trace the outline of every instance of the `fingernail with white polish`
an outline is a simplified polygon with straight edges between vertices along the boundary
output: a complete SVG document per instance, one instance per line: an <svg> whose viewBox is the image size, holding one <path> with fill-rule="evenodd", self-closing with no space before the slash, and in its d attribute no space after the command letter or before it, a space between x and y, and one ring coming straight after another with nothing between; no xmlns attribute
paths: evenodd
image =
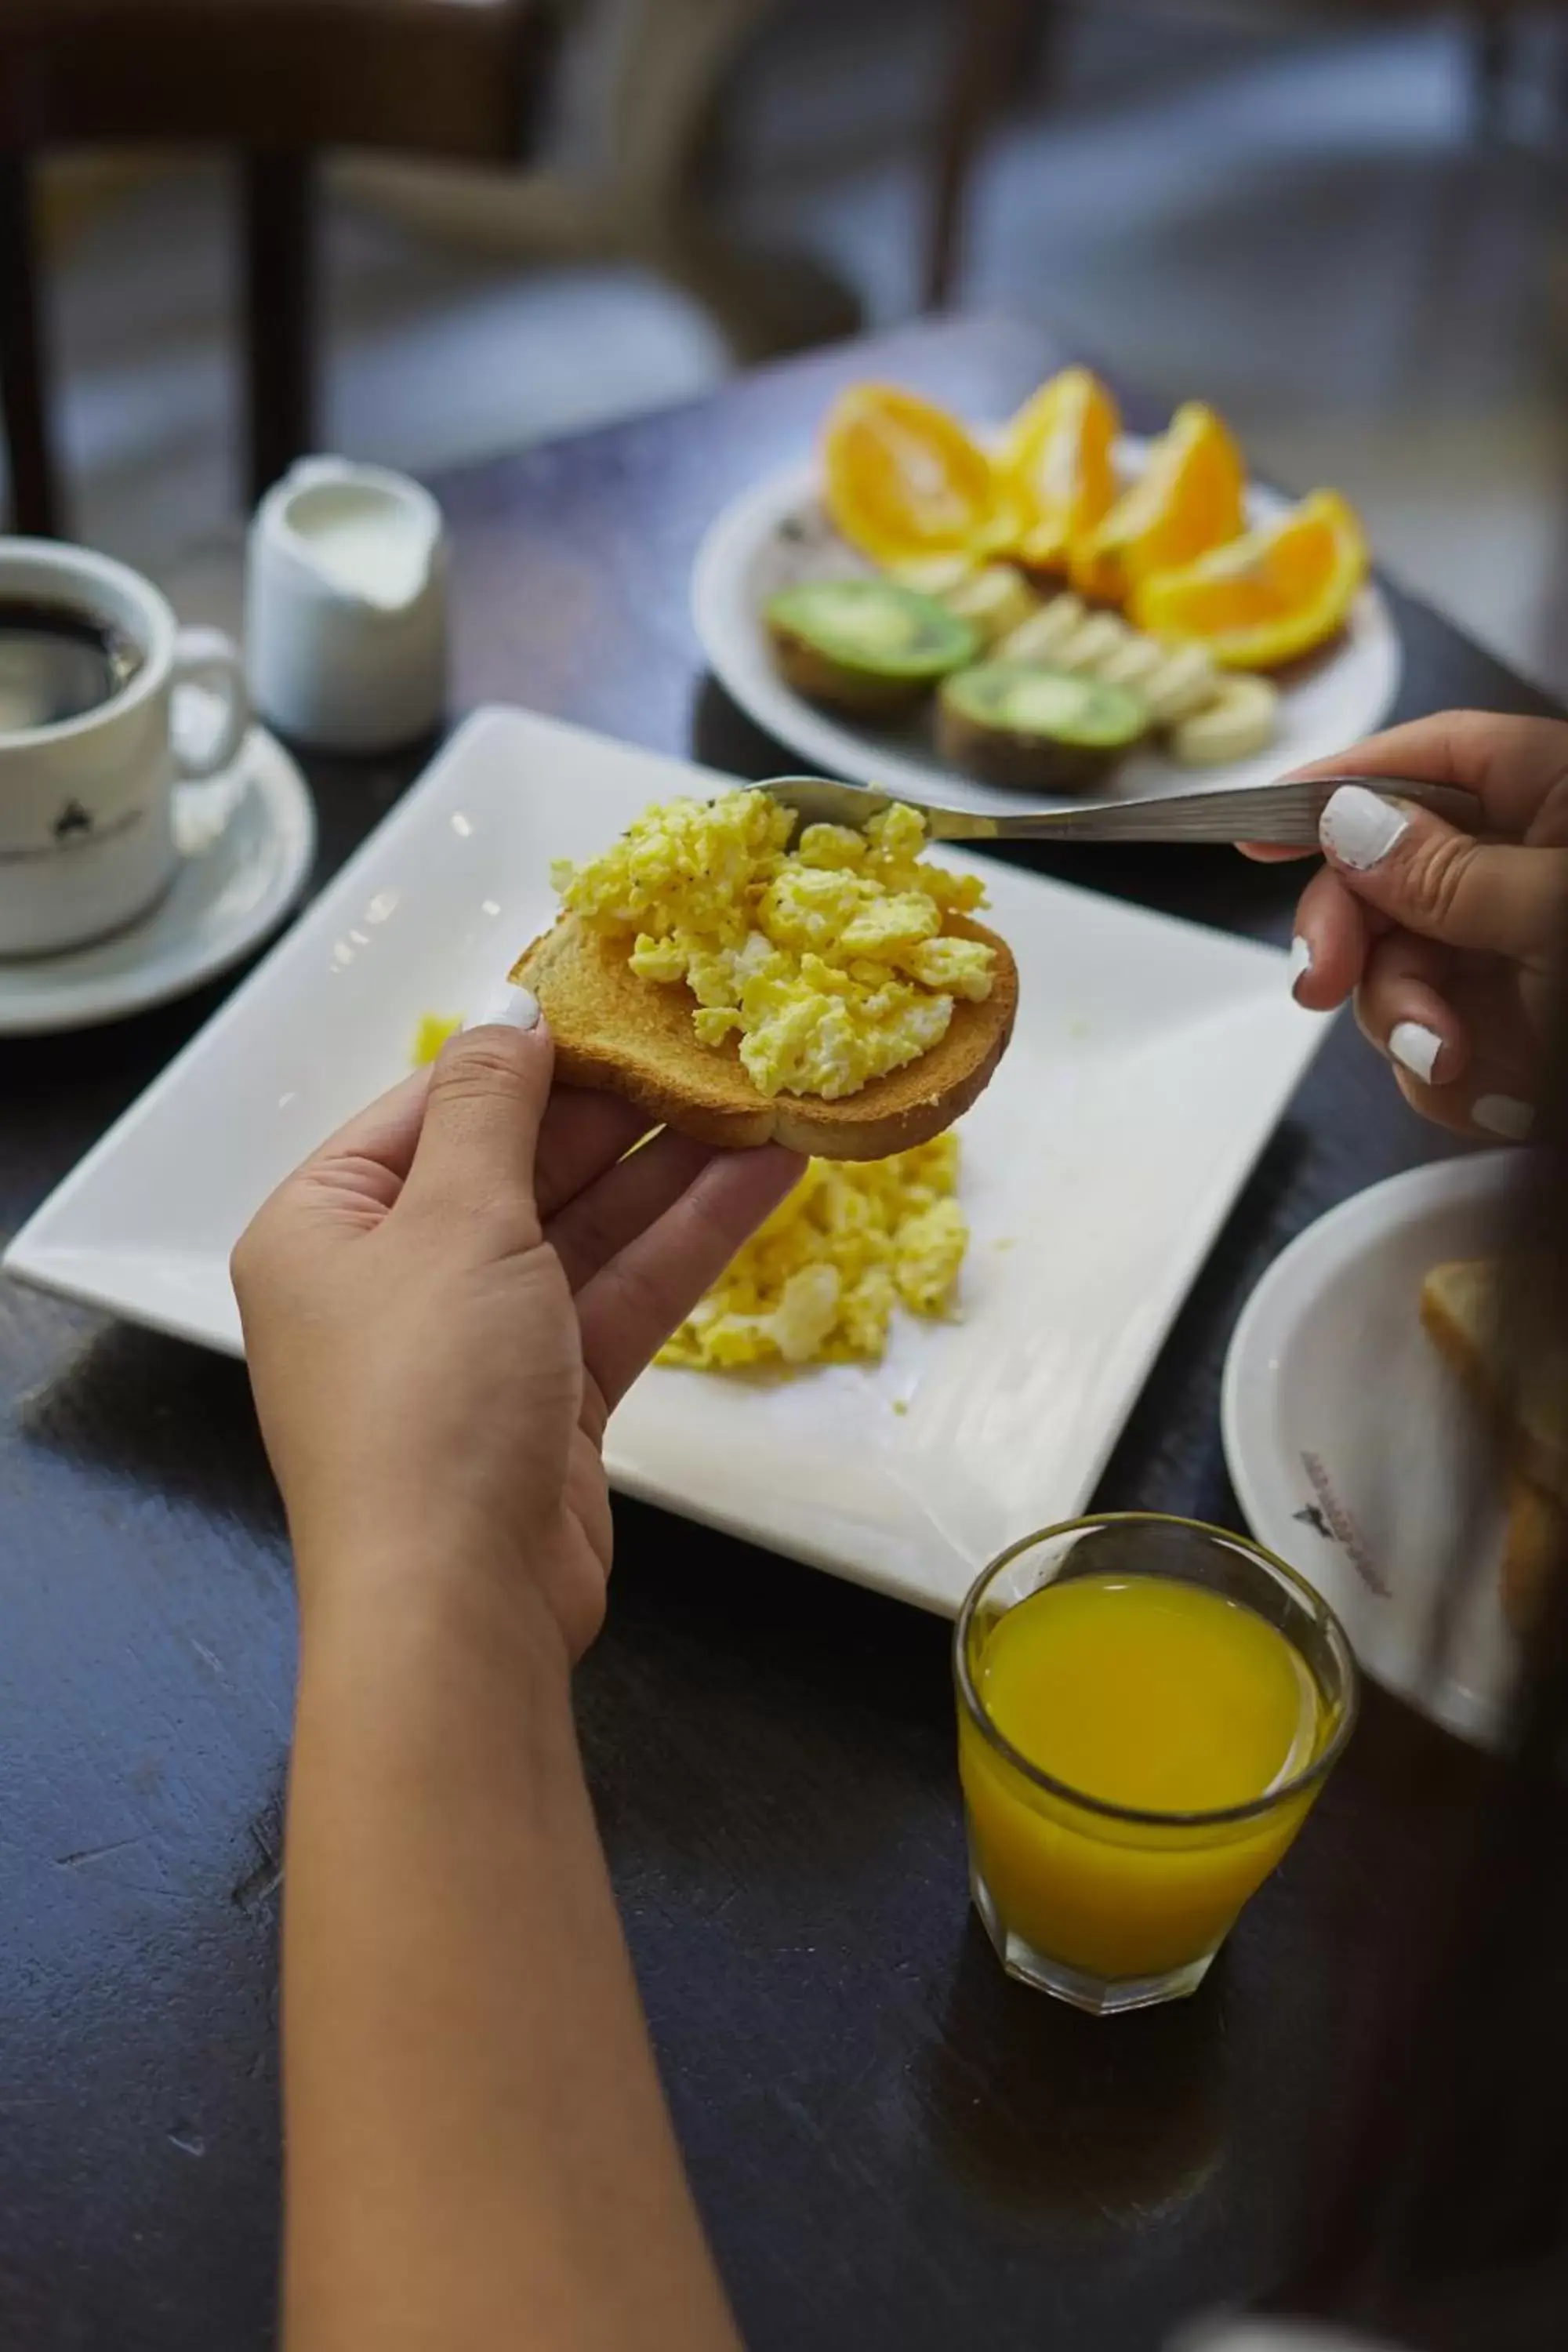
<svg viewBox="0 0 1568 2352"><path fill-rule="evenodd" d="M1506 1139L1522 1142L1533 1129L1535 1112L1531 1105L1516 1097L1497 1094L1479 1097L1472 1106L1472 1118L1476 1125Z"/></svg>
<svg viewBox="0 0 1568 2352"><path fill-rule="evenodd" d="M1389 1036L1389 1050L1394 1059L1405 1070L1425 1083L1429 1083L1443 1043L1439 1035L1425 1025L1412 1021L1404 1021L1395 1024Z"/></svg>
<svg viewBox="0 0 1568 2352"><path fill-rule="evenodd" d="M1408 819L1397 806L1361 785L1349 784L1340 787L1327 803L1321 818L1320 835L1324 848L1352 870L1365 871L1382 862L1407 828Z"/></svg>
<svg viewBox="0 0 1568 2352"><path fill-rule="evenodd" d="M500 987L465 1024L467 1028L487 1025L503 1025L523 1032L533 1031L540 1024L541 1009L537 997L525 987L509 983Z"/></svg>
<svg viewBox="0 0 1568 2352"><path fill-rule="evenodd" d="M1292 940L1289 953L1289 978L1290 992L1294 994L1301 980L1310 971L1313 961L1313 954L1310 943L1304 936L1297 933Z"/></svg>

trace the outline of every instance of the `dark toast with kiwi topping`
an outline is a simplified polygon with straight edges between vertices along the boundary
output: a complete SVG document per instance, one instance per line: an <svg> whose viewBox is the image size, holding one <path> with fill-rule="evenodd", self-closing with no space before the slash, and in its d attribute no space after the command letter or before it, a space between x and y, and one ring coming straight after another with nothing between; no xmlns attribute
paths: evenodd
<svg viewBox="0 0 1568 2352"><path fill-rule="evenodd" d="M888 716L913 707L945 676L976 660L983 646L979 628L930 596L892 581L876 577L852 577L798 584L772 597L763 614L778 667L787 682L807 699L858 716Z"/></svg>
<svg viewBox="0 0 1568 2352"><path fill-rule="evenodd" d="M1133 691L1083 676L1002 660L961 671L943 681L939 698L938 740L943 757L978 778L1000 785L1050 792L1074 792L1089 786L1147 732L1150 719L1144 704Z"/></svg>

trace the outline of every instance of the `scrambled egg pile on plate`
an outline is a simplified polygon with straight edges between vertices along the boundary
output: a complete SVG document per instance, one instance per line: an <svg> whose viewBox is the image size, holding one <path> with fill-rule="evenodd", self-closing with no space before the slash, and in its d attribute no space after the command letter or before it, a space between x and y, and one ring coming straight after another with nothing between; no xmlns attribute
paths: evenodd
<svg viewBox="0 0 1568 2352"><path fill-rule="evenodd" d="M799 1187L756 1234L660 1353L660 1363L721 1370L764 1364L880 1360L895 1303L928 1318L950 1312L969 1231L957 1200L959 1139L952 1132L879 1163L810 1161Z"/></svg>
<svg viewBox="0 0 1568 2352"><path fill-rule="evenodd" d="M895 804L859 833L833 825L809 825L790 851L794 814L760 792L735 790L708 803L681 798L649 809L607 853L579 868L563 862L552 876L566 908L606 932L629 936L631 969L648 982L687 983L696 999L695 1034L712 1048L738 1032L740 1060L760 1092L842 1097L929 1051L947 1033L956 996L983 1001L992 991L994 950L980 941L942 935L947 917L984 904L983 884L921 863L925 824L917 810Z"/></svg>

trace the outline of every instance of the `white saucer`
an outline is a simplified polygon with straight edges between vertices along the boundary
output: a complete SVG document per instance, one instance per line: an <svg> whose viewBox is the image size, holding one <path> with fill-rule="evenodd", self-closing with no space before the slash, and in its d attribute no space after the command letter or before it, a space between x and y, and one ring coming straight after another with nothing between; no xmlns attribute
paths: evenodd
<svg viewBox="0 0 1568 2352"><path fill-rule="evenodd" d="M79 950L37 959L0 961L0 1035L29 1035L81 1028L118 1020L180 997L241 961L272 931L298 898L309 876L316 847L316 819L310 793L296 763L271 735L254 727L233 769L207 782L179 787L174 824L183 861L171 887L150 915L113 937Z"/></svg>
<svg viewBox="0 0 1568 2352"><path fill-rule="evenodd" d="M1361 1664L1373 1677L1461 1737L1487 1745L1497 1740L1518 1657L1500 1606L1503 1510L1479 1414L1420 1326L1421 1281L1436 1263L1495 1253L1520 1158L1507 1150L1448 1160L1388 1180L1347 1201L1307 1229L1283 1252L1254 1291L1236 1328L1226 1366L1222 1409L1226 1461L1244 1513L1258 1539L1300 1571L1340 1614ZM1427 1649L1443 1587L1458 1550L1475 1566L1437 1682L1427 1674Z"/></svg>

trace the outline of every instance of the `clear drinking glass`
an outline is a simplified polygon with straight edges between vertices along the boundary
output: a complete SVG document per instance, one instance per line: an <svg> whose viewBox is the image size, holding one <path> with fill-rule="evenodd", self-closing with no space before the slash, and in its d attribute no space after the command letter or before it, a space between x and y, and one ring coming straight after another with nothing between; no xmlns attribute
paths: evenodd
<svg viewBox="0 0 1568 2352"><path fill-rule="evenodd" d="M1180 1998L1195 1990L1245 1903L1284 1855L1349 1738L1358 1708L1358 1677L1349 1643L1331 1610L1292 1569L1247 1539L1212 1527L1163 1516L1125 1514L1089 1517L1026 1537L993 1561L970 1591L957 1623L954 1651L961 1759L973 1903L1008 1973L1090 2012L1107 2014ZM980 1670L986 1645L1001 1619L1047 1584L1082 1576L1166 1579L1207 1590L1248 1607L1289 1641L1316 1693L1316 1722L1305 1757L1278 1784L1252 1801L1205 1812L1150 1812L1103 1801L1056 1780L1027 1761L986 1713Z"/></svg>

